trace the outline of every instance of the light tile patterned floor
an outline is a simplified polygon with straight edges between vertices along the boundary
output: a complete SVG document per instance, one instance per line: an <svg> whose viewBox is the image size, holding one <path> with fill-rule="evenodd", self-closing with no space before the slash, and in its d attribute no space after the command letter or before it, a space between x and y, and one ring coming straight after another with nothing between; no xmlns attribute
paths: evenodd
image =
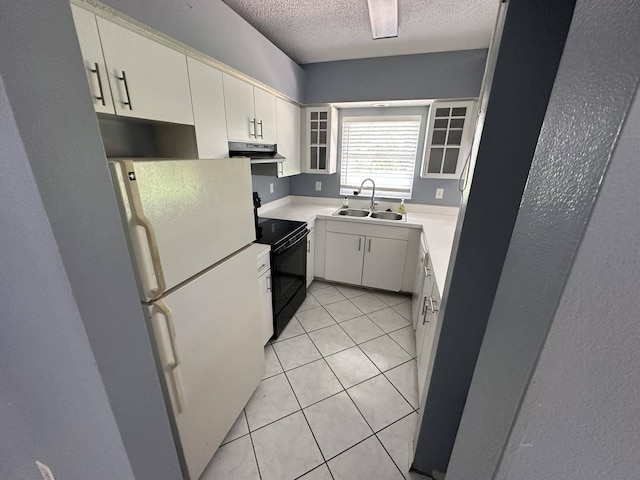
<svg viewBox="0 0 640 480"><path fill-rule="evenodd" d="M308 291L306 300L280 337L265 347L266 363L265 377L227 436L200 480L274 480L405 479L425 478L410 472L411 444L417 421L418 398L414 334L409 320L411 311L410 296L314 281Z"/></svg>

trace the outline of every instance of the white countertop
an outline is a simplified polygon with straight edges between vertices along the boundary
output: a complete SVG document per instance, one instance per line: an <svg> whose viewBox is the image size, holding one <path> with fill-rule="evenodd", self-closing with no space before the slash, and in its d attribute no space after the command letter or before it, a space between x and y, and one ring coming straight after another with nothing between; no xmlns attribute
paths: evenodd
<svg viewBox="0 0 640 480"><path fill-rule="evenodd" d="M290 196L264 205L258 212L261 217L311 222L318 218L342 221L376 223L412 228L421 228L429 250L436 280L441 296L445 283L457 220L457 208L445 207L433 207L421 208L425 211L412 211L412 207L420 208L421 207L407 204L406 221L380 220L365 219L354 217L342 217L332 216L341 206L341 199L334 199ZM350 205L354 208L360 208L360 205Z"/></svg>

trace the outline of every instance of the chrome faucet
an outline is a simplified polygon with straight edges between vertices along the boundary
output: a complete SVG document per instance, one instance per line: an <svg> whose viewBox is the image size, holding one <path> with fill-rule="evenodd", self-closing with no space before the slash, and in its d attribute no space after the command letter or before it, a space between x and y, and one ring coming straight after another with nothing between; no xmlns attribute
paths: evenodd
<svg viewBox="0 0 640 480"><path fill-rule="evenodd" d="M372 211L374 211L376 202L375 201L375 182L370 178L366 178L361 184L358 190L354 191L354 195L358 195L361 193L363 185L365 184L365 182L369 181L371 182L373 187L372 191L370 209Z"/></svg>

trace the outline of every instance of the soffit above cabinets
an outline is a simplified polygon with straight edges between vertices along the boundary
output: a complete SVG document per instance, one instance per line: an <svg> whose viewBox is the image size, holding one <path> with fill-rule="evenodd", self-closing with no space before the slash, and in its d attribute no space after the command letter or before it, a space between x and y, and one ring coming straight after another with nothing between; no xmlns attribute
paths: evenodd
<svg viewBox="0 0 640 480"><path fill-rule="evenodd" d="M342 0L260 0L222 0L230 7L299 64L350 59L484 48L488 47L500 0L398 0L398 37L373 40L366 1Z"/></svg>

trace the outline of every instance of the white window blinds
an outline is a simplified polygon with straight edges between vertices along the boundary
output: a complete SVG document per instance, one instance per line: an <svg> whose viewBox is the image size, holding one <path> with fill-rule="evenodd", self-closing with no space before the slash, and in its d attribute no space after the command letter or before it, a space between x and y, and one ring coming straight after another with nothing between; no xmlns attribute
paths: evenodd
<svg viewBox="0 0 640 480"><path fill-rule="evenodd" d="M387 117L343 117L340 191L341 195L352 195L354 190L357 190L365 178L372 178L376 185L376 196L390 198L403 198L410 199L414 174L421 120L421 116L413 116ZM370 190L371 186L368 182L364 189Z"/></svg>

